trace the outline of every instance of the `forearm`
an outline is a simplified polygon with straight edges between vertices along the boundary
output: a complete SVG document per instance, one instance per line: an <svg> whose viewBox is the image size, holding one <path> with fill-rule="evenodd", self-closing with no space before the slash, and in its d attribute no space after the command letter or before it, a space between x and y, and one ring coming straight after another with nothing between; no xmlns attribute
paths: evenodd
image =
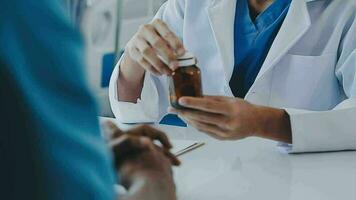
<svg viewBox="0 0 356 200"><path fill-rule="evenodd" d="M292 144L292 135L291 124L290 119L288 114L285 110L266 107L260 107L258 112L257 113L258 116L261 120L259 129L256 134L257 137L260 137L277 141L288 143Z"/></svg>
<svg viewBox="0 0 356 200"><path fill-rule="evenodd" d="M138 98L140 98L143 86L144 78L145 74L145 70L139 66L140 65L133 60L126 54L124 56L120 65L120 70L117 84L118 84L117 90L118 94L119 101L130 102L136 103Z"/></svg>

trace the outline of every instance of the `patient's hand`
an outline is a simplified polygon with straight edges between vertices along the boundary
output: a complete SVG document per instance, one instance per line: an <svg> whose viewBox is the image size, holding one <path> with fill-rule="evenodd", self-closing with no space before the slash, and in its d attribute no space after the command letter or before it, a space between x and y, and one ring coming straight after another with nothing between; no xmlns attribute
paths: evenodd
<svg viewBox="0 0 356 200"><path fill-rule="evenodd" d="M121 199L153 199L157 200L164 199L176 199L174 182L173 180L171 166L180 164L177 158L169 152L171 145L166 135L163 133L149 126L143 126L124 132L119 129L111 122L105 122L103 125L106 134L109 138L109 143L114 153L115 162L115 166L120 175L121 184L129 190L130 196ZM162 146L155 145L152 140L157 140L161 142Z"/></svg>
<svg viewBox="0 0 356 200"><path fill-rule="evenodd" d="M109 121L107 121L102 124L102 127L107 138L110 146L113 147L116 165L118 166L127 159L134 156L138 153L142 152L141 146L137 143L138 139L144 137L150 139L151 142L158 141L162 146L155 145L155 147L164 153L171 161L172 165L176 166L180 165L180 161L170 152L172 146L166 134L150 126L146 125L140 126L132 129L125 132L121 130L113 123Z"/></svg>
<svg viewBox="0 0 356 200"><path fill-rule="evenodd" d="M120 176L122 185L129 190L134 190L138 188L141 188L142 193L138 192L135 194L133 199L140 199L145 200L149 199L156 200L164 199L165 200L176 199L176 193L171 166L171 162L163 153L162 149L158 148L147 138L143 137L133 142L141 148L142 152L131 158L122 163L119 169Z"/></svg>

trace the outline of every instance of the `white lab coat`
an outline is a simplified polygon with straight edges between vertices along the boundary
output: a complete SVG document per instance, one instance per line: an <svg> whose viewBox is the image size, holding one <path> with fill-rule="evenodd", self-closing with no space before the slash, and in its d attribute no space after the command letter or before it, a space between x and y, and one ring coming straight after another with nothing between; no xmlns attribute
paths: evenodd
<svg viewBox="0 0 356 200"><path fill-rule="evenodd" d="M292 130L293 144L288 146L290 152L312 152L356 149L356 13L356 0L293 0L290 9L280 30L254 83L246 96L246 100L255 104L281 108L285 108L290 115ZM159 11L156 17L166 22L171 28L183 41L186 48L197 56L202 73L204 94L215 95L233 96L229 86L229 82L234 66L234 20L236 0L169 0ZM166 113L169 104L167 78L146 74L141 97L136 104L117 101L117 81L119 69L119 62L112 76L110 87L110 96L112 109L118 120L125 123L140 122L155 122Z"/></svg>

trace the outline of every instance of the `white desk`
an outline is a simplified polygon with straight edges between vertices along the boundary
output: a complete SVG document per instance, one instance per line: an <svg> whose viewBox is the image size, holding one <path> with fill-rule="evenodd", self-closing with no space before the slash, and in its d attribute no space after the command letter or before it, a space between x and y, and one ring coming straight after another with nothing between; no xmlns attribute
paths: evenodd
<svg viewBox="0 0 356 200"><path fill-rule="evenodd" d="M181 128L177 128L169 126L158 126L159 129L163 130L173 139L189 139L203 141L207 144L180 157L183 163L181 167L174 169L176 185L177 185L179 200L274 200L304 200L308 199L315 200L341 200L356 199L356 152L347 152L312 154L291 155L283 154L277 151L275 142L265 140L256 138L252 138L234 142L225 142L217 141L206 136L191 129Z"/></svg>

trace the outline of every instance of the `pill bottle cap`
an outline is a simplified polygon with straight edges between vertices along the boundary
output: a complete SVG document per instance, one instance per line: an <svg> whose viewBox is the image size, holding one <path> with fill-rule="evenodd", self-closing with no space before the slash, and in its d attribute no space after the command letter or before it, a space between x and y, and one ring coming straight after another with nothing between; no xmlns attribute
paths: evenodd
<svg viewBox="0 0 356 200"><path fill-rule="evenodd" d="M197 64L197 60L195 56L192 54L188 52L185 53L185 54L177 59L178 61L178 66L181 67L196 65Z"/></svg>

